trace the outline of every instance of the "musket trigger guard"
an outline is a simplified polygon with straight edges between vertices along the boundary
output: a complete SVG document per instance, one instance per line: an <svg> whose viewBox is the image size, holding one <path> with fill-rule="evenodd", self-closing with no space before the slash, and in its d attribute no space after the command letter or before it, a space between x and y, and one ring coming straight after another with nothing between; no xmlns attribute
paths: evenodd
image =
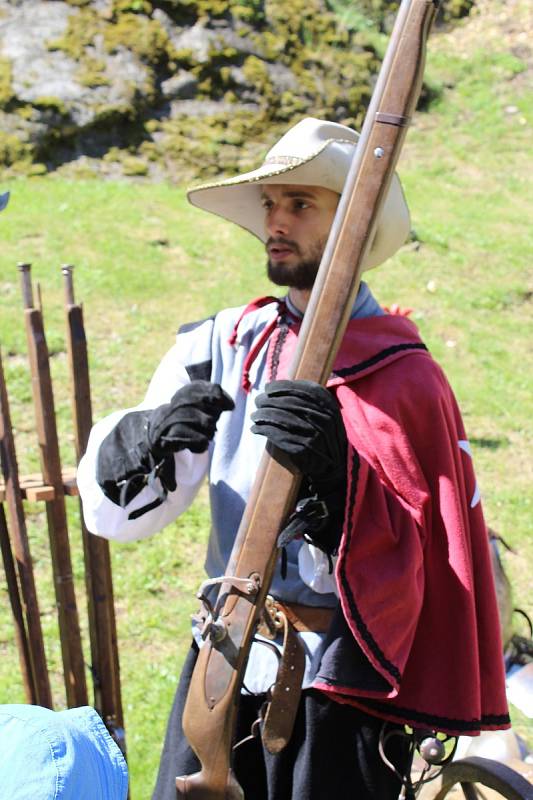
<svg viewBox="0 0 533 800"><path fill-rule="evenodd" d="M259 573L252 573L248 578L242 578L230 575L213 578L208 579L202 583L198 592L197 597L206 607L210 613L214 613L214 608L207 596L207 592L211 587L224 584L228 584L252 600L257 594L261 585L261 579ZM218 600L216 606L220 605Z"/></svg>
<svg viewBox="0 0 533 800"><path fill-rule="evenodd" d="M201 603L200 612L194 616L196 620L203 623L201 635L204 640L209 636L215 641L221 641L225 636L225 627L223 620L219 620L219 614L226 598L226 594L219 595L214 605L209 598L209 590L213 587L228 584L246 598L253 602L258 593L261 586L261 579L259 573L254 572L247 578L242 578L230 575L207 579L201 585L196 595Z"/></svg>

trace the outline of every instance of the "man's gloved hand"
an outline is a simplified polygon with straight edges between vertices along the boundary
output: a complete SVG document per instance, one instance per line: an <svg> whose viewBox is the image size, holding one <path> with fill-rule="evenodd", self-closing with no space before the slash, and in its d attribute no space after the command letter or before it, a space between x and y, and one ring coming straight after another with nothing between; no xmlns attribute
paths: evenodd
<svg viewBox="0 0 533 800"><path fill-rule="evenodd" d="M156 461L171 453L186 449L196 453L205 452L215 432L221 412L234 409L234 403L230 396L217 384L201 380L197 380L183 387L176 392L169 403L158 407L149 413L146 430L146 440L147 446Z"/></svg>
<svg viewBox="0 0 533 800"><path fill-rule="evenodd" d="M139 492L149 483L162 501L168 492L176 489L173 453L185 449L198 453L205 451L214 435L221 412L234 409L234 402L219 385L204 381L194 381L179 389L168 403L151 410L134 411L125 415L103 441L99 447L97 467L97 481L108 498L119 505L126 506Z"/></svg>
<svg viewBox="0 0 533 800"><path fill-rule="evenodd" d="M252 432L266 436L270 442L287 454L294 465L299 469L310 484L310 488L328 507L329 519L322 532L313 533L313 543L331 553L336 552L342 531L347 480L346 468L347 456L347 439L338 403L330 392L319 384L309 381L278 380L266 384L265 392L256 399L257 410L252 414Z"/></svg>
<svg viewBox="0 0 533 800"><path fill-rule="evenodd" d="M319 384L304 380L280 380L267 383L264 393L259 395L256 400L257 410L252 414L253 432L265 436L277 447L288 454L294 465L314 483L333 483L346 475L346 464L347 440L338 403L330 392Z"/></svg>

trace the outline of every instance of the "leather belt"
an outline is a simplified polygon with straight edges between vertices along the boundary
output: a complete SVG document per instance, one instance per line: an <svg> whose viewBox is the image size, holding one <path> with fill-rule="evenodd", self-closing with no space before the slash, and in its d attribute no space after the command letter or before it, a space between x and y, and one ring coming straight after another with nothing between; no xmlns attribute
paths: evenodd
<svg viewBox="0 0 533 800"><path fill-rule="evenodd" d="M296 631L301 632L312 632L323 633L327 632L332 621L335 609L333 608L305 606L305 605L290 603L284 603L278 600L274 600L274 606L284 613L288 620Z"/></svg>

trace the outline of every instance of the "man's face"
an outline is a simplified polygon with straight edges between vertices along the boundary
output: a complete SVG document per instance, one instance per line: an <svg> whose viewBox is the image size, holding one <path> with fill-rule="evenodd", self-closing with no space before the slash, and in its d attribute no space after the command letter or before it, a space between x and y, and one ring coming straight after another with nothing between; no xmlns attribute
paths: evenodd
<svg viewBox="0 0 533 800"><path fill-rule="evenodd" d="M339 198L337 193L322 187L283 184L277 185L262 185L262 203L265 210L265 226L267 235L266 248L268 256L268 275L271 281L277 285L291 287L297 289L310 290L314 283L322 255L335 214Z"/></svg>

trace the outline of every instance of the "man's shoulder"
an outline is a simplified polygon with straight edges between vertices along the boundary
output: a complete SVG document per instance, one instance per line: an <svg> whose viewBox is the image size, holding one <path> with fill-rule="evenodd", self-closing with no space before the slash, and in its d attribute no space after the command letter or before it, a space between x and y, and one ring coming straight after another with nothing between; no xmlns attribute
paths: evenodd
<svg viewBox="0 0 533 800"><path fill-rule="evenodd" d="M261 325L270 319L277 308L277 301L273 298L260 298L245 304L224 308L211 316L195 321L184 323L178 330L178 337L190 334L197 335L205 333L211 336L231 337L233 331L240 338L244 333Z"/></svg>
<svg viewBox="0 0 533 800"><path fill-rule="evenodd" d="M214 346L216 341L234 343L241 341L246 337L255 337L278 311L278 301L274 298L267 297L254 300L246 304L222 309L212 316L182 325L178 331L178 341L185 339L198 339L209 338Z"/></svg>
<svg viewBox="0 0 533 800"><path fill-rule="evenodd" d="M361 398L391 413L406 406L422 413L439 405L454 404L453 393L442 368L434 359L419 334L415 325L408 320L391 317L378 317L350 327L335 365L329 385L339 387L344 386L356 392Z"/></svg>
<svg viewBox="0 0 533 800"><path fill-rule="evenodd" d="M215 316L210 316L202 319L190 322L187 322L179 326L177 333L178 336L190 333L200 328L213 322Z"/></svg>
<svg viewBox="0 0 533 800"><path fill-rule="evenodd" d="M214 314L197 320L185 322L178 328L177 333L178 341L185 339L189 339L199 337L203 335L212 336L213 328L220 327L220 323L232 318L233 314L237 309L225 309Z"/></svg>
<svg viewBox="0 0 533 800"><path fill-rule="evenodd" d="M332 383L350 383L390 367L407 356L421 355L426 356L417 362L422 369L429 368L433 361L415 325L409 319L386 315L368 318L351 320L348 326L334 364Z"/></svg>

